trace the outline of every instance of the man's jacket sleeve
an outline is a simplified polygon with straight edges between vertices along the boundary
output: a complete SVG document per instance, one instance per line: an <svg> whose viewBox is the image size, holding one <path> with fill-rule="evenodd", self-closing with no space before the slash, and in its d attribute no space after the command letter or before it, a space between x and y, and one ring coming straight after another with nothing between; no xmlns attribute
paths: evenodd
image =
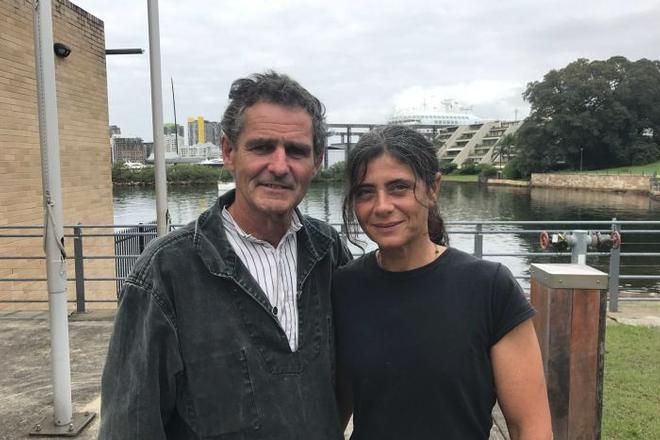
<svg viewBox="0 0 660 440"><path fill-rule="evenodd" d="M176 376L182 369L183 364L180 355L176 327L164 299L155 292L131 283L125 283L115 321L102 381L102 401L99 439L166 439L165 429L176 402Z"/></svg>

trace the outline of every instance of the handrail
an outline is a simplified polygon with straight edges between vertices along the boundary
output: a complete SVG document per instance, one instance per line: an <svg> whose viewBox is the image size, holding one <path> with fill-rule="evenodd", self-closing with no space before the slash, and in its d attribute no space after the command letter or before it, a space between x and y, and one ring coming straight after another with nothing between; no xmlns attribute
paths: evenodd
<svg viewBox="0 0 660 440"><path fill-rule="evenodd" d="M74 240L74 251L72 257L75 263L75 277L69 277L67 281L75 282L76 301L78 311L84 311L85 303L110 302L117 299L85 299L85 282L115 281L118 289L126 279L128 272L148 241L156 236L156 232L147 230L156 226L151 224L78 224L64 226L65 230L72 231L64 236ZM611 232L614 228L623 229L624 236L660 234L660 221L614 220L554 220L550 221L536 220L526 221L504 220L445 221L449 235L474 235L473 254L481 258L504 257L535 257L554 258L571 256L571 252L537 252L533 251L509 252L484 252L484 235L510 235L523 236L538 235L542 230L538 226L546 227L548 232L565 231L569 225L576 229L589 225L592 232ZM587 252L586 257L608 257L610 261L609 274L610 307L615 310L619 300L631 301L640 299L632 297L618 298L619 280L660 280L660 274L621 273L620 258L645 258L660 257L660 252L623 252L617 249L609 252ZM0 225L0 245L2 238L42 238L43 225ZM84 253L84 244L86 240L101 237L115 237L115 255L102 254L88 255ZM115 260L115 276L84 276L84 262L90 260ZM23 260L45 260L44 255L0 255L0 261ZM43 277L22 277L20 278L0 278L0 290L4 282L43 282L47 279ZM139 247L117 253L117 241L137 240ZM0 299L0 303L20 303L47 302L38 300ZM530 280L529 274L515 274L517 280ZM345 230L340 223L330 223L340 231ZM623 241L628 247L636 244ZM184 225L172 225L173 230ZM102 232L105 228L113 231ZM535 226L527 230L525 226ZM360 237L366 237L360 232ZM637 225L641 229L634 229ZM659 229L650 229L655 226Z"/></svg>

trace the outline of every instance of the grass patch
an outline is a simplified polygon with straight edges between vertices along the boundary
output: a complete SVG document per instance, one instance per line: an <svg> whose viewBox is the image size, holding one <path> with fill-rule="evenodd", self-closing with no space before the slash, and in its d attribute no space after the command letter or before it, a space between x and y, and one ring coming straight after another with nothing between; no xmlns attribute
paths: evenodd
<svg viewBox="0 0 660 440"><path fill-rule="evenodd" d="M452 174L448 175L443 175L442 177L442 181L468 182L478 182L479 178L478 174L472 175L467 175Z"/></svg>
<svg viewBox="0 0 660 440"><path fill-rule="evenodd" d="M633 166L620 167L597 170L586 171L583 173L594 174L621 174L644 175L652 175L656 172L660 176L660 160L655 162L643 165Z"/></svg>
<svg viewBox="0 0 660 440"><path fill-rule="evenodd" d="M611 440L638 439L660 439L660 329L656 328L639 327L616 324L608 324L606 338L604 398L602 433L604 439Z"/></svg>

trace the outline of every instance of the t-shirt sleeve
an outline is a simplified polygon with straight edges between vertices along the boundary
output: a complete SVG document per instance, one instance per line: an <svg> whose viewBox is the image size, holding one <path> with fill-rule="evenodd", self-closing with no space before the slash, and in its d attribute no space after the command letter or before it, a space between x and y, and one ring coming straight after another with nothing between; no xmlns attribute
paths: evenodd
<svg viewBox="0 0 660 440"><path fill-rule="evenodd" d="M526 298L522 289L510 271L506 266L499 264L498 268L496 272L492 290L492 314L491 345L494 345L511 330L535 314L535 310Z"/></svg>

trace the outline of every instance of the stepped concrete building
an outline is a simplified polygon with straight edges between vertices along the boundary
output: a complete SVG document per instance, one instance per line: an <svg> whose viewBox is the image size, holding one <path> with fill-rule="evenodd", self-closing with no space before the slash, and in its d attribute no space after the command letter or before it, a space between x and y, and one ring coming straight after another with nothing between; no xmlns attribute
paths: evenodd
<svg viewBox="0 0 660 440"><path fill-rule="evenodd" d="M459 168L469 164L491 164L496 166L505 164L509 157L509 153L500 155L499 143L505 135L515 133L521 125L522 121L493 121L489 122L466 125L462 125L444 128L436 137L436 142L440 145L438 156L441 161L455 163Z"/></svg>
<svg viewBox="0 0 660 440"><path fill-rule="evenodd" d="M59 132L64 224L112 224L113 217L110 149L108 145L108 107L104 28L103 22L66 0L52 0L54 41L66 44L72 50L67 58L55 57L56 83L59 119ZM0 226L43 225L44 217L33 25L33 0L1 0L0 8ZM7 229L4 235L24 235L20 237L0 237L0 256L19 257L23 259L0 259L0 308L47 308L48 293L45 281L19 281L26 279L46 279L45 261L29 257L44 257L42 231L31 229ZM96 281L87 283L87 299L109 299L105 306L114 306L115 282ZM86 256L115 254L112 237L85 238L84 248ZM115 272L113 260L84 260L85 277L113 277ZM65 244L69 260L67 267L69 280L74 278L73 239L67 236ZM75 299L75 284L69 281L67 288L69 300ZM70 235L72 230L68 227L64 232Z"/></svg>

